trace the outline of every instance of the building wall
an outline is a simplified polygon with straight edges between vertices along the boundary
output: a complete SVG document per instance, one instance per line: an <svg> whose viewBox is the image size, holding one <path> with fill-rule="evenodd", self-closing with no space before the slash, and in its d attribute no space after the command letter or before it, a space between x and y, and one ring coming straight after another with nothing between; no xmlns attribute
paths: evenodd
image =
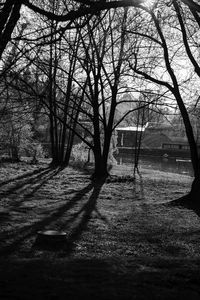
<svg viewBox="0 0 200 300"><path fill-rule="evenodd" d="M136 132L134 131L127 131L119 130L121 131L117 131L117 147L130 147L134 148L136 143Z"/></svg>

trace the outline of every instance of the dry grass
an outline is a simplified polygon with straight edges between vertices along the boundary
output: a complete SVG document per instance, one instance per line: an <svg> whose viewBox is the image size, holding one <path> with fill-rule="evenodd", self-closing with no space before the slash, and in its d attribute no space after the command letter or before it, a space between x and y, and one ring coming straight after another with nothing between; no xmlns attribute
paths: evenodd
<svg viewBox="0 0 200 300"><path fill-rule="evenodd" d="M1 206L0 215L1 229L0 250L1 258L0 299L80 299L84 296L93 299L199 299L200 288L199 281L200 226L198 212L178 207L167 206L167 203L182 196L189 190L192 178L173 174L167 174L157 171L142 170L142 178L138 177L135 182L127 182L95 183L90 181L90 175L72 168L60 169L51 169L45 164L38 166L22 163L20 164L4 164L0 170L1 180L0 184ZM37 230L52 229L64 230L67 234L66 243L58 246L36 244ZM114 168L111 173L124 175L132 170Z"/></svg>

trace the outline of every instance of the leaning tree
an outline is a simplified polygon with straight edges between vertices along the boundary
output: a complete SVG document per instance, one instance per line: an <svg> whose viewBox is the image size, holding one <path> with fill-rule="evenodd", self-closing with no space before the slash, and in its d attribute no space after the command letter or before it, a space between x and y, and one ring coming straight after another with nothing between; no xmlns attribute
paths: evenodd
<svg viewBox="0 0 200 300"><path fill-rule="evenodd" d="M198 200L200 185L200 162L197 143L189 113L189 104L191 104L191 100L188 96L188 89L191 90L195 88L194 82L198 81L199 73L199 65L197 60L198 50L195 44L199 38L199 32L196 20L188 7L183 6L175 0L168 3L165 1L156 1L152 7L146 7L142 5L138 11L138 19L141 25L137 31L129 30L131 37L135 36L136 43L134 45L132 61L129 64L135 74L139 75L141 79L151 82L153 89L157 86L161 86L171 94L176 102L180 111L183 121L190 149L191 159L194 172L194 179L190 193L187 195L187 199ZM191 73L191 66L193 66L197 76ZM199 92L198 85L197 92Z"/></svg>

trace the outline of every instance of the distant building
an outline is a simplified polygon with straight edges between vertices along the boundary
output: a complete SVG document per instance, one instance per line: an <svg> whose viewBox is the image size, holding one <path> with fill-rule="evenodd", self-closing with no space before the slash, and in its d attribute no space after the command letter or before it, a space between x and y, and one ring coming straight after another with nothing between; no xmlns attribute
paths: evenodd
<svg viewBox="0 0 200 300"><path fill-rule="evenodd" d="M134 148L136 144L136 142L138 143L139 134L137 134L145 131L145 126L129 126L127 127L118 127L116 128L117 138L117 147ZM137 142L136 140L137 138Z"/></svg>
<svg viewBox="0 0 200 300"><path fill-rule="evenodd" d="M166 154L170 157L186 156L189 157L190 155L190 149L188 141L186 136L177 136L177 132L172 125L168 124L154 124L150 123L143 126L138 126L120 127L116 128L117 138L117 147L120 153L132 153L132 150L138 147L139 143L140 135L141 137L141 143L140 147L143 154L150 155L162 155ZM199 153L200 151L200 144L199 146Z"/></svg>

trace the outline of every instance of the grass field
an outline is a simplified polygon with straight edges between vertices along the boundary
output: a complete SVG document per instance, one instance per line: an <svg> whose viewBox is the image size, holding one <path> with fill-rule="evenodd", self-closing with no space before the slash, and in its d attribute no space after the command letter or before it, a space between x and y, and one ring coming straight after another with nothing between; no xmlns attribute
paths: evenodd
<svg viewBox="0 0 200 300"><path fill-rule="evenodd" d="M1 198L0 219L0 299L85 299L141 299L200 299L200 231L199 212L181 207L169 205L170 202L180 197L189 191L192 178L187 176L173 174L150 170L141 170L141 177L137 177L136 181L119 182L116 176L130 174L132 169L114 167L111 171L114 179L109 182L91 182L89 174L70 167L62 170L49 168L48 164L32 165L25 163L15 164L3 164L0 169L0 194ZM61 230L67 233L66 241L61 245L43 244L37 243L37 231L46 229Z"/></svg>

